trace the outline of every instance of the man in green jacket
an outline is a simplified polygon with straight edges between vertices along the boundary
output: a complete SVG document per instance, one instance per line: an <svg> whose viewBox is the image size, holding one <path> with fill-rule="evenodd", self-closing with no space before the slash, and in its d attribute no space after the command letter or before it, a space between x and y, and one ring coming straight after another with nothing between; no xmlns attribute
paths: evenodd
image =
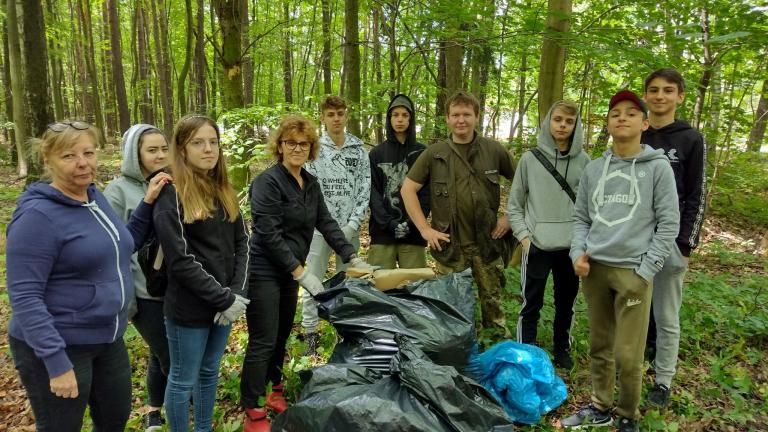
<svg viewBox="0 0 768 432"><path fill-rule="evenodd" d="M457 92L446 101L447 122L452 135L447 139L429 146L420 156L410 170L400 191L407 213L428 245L441 273L457 272L471 267L478 286L483 328L493 329L497 336L509 336L504 314L500 307L503 270L506 265L501 256L507 256L508 241L511 237L509 222L504 215L498 216L500 201L500 175L512 180L514 173L513 162L510 155L498 142L479 136L474 129L479 119L479 103L473 95L465 92ZM427 222L418 200L417 193L428 182L430 189L431 227Z"/></svg>

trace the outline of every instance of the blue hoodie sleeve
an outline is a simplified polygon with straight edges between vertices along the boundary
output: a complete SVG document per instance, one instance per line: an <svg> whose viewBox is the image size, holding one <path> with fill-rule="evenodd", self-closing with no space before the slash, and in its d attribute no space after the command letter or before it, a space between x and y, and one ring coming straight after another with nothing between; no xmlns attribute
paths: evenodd
<svg viewBox="0 0 768 432"><path fill-rule="evenodd" d="M45 301L46 287L50 273L61 249L61 245L57 237L53 223L46 215L35 209L28 209L14 219L7 229L7 274L8 292L14 320L18 321L23 333L25 341L45 364L49 377L56 377L72 369L73 366L65 351L66 344L54 325L54 321Z"/></svg>

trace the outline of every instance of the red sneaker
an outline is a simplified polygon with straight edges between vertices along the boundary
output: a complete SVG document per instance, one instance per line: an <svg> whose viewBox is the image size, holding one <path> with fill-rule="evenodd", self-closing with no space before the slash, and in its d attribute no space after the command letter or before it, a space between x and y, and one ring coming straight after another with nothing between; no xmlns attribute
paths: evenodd
<svg viewBox="0 0 768 432"><path fill-rule="evenodd" d="M283 395L282 386L278 387L273 387L272 391L266 398L266 408L271 410L279 414L283 412L288 408L288 404Z"/></svg>
<svg viewBox="0 0 768 432"><path fill-rule="evenodd" d="M266 408L251 408L245 410L245 417L243 429L243 432L271 432L271 421L266 417Z"/></svg>

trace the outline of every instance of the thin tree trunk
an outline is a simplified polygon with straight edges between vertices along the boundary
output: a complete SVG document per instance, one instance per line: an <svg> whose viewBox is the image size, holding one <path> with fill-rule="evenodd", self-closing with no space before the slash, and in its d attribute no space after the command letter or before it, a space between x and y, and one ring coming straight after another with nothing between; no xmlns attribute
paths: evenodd
<svg viewBox="0 0 768 432"><path fill-rule="evenodd" d="M290 35L290 26L286 25L284 30L283 39L283 54L282 58L283 78L284 99L286 103L293 104L293 80L291 67L292 59L291 55L292 51ZM283 5L283 18L286 23L290 20L288 1L284 0Z"/></svg>
<svg viewBox="0 0 768 432"><path fill-rule="evenodd" d="M109 25L110 21L109 12L108 1L104 1L101 5L102 18L101 23L96 23L96 28L100 29L101 37L101 43L99 43L100 65L100 69L98 75L103 78L102 86L100 86L105 125L105 137L108 143L109 138L113 136L115 131L119 131L118 114L115 109L117 105L115 98L115 88L112 65L111 38Z"/></svg>
<svg viewBox="0 0 768 432"><path fill-rule="evenodd" d="M702 40L704 61L703 65L703 72L697 86L697 97L694 106L692 122L693 127L699 129L703 107L707 91L710 84L714 64L714 60L709 42L710 29L709 20L709 14L707 8L703 7L700 12L700 22L702 30Z"/></svg>
<svg viewBox="0 0 768 432"><path fill-rule="evenodd" d="M105 132L98 78L95 61L95 53L93 36L90 4L89 0L78 0L77 5L79 14L86 43L85 50L85 63L86 71L91 90L91 96L93 103L93 109L92 116L95 120L95 125L103 137Z"/></svg>
<svg viewBox="0 0 768 432"><path fill-rule="evenodd" d="M59 48L58 38L51 38L49 41L49 50L48 48L51 80L51 87L54 104L54 117L58 119L62 119L65 117L64 112L64 106L62 92L62 73L60 59L52 54L54 48ZM46 3L49 14L54 20L58 19L53 0L47 0Z"/></svg>
<svg viewBox="0 0 768 432"><path fill-rule="evenodd" d="M204 4L203 0L196 0L197 7L196 26L195 51L195 61L194 65L196 98L196 109L203 113L207 113L206 86L205 48L204 29Z"/></svg>
<svg viewBox="0 0 768 432"><path fill-rule="evenodd" d="M321 0L322 14L322 26L323 42L322 55L323 85L324 94L329 95L333 93L332 88L331 55L331 36L330 32L331 22L330 0Z"/></svg>
<svg viewBox="0 0 768 432"><path fill-rule="evenodd" d="M254 97L253 84L254 77L253 74L253 62L251 52L251 48L247 48L247 51L243 53L243 76L244 98L244 105L249 106L253 104ZM250 23L248 4L247 0L242 0L242 6L241 25L243 37L243 46L250 47L249 23Z"/></svg>
<svg viewBox="0 0 768 432"><path fill-rule="evenodd" d="M768 79L765 79L762 84L762 89L756 112L755 113L755 119L751 130L747 144L748 151L755 152L759 152L764 140L766 128L766 122L768 119Z"/></svg>
<svg viewBox="0 0 768 432"><path fill-rule="evenodd" d="M111 50L112 57L111 61L112 65L112 71L118 108L120 131L122 135L130 126L131 122L125 86L125 81L123 71L122 56L121 37L118 4L118 0L108 0L109 24L110 28Z"/></svg>
<svg viewBox="0 0 768 432"><path fill-rule="evenodd" d="M525 103L526 97L526 83L528 67L528 51L524 47L521 63L518 92L518 105L517 118L515 124L516 127L511 127L510 134L517 128L517 133L516 137L519 139L523 137L523 133L524 119L526 111L526 107Z"/></svg>
<svg viewBox="0 0 768 432"><path fill-rule="evenodd" d="M540 123L553 103L562 99L563 94L565 59L565 52L566 48L565 39L561 34L569 31L572 6L571 0L549 0L548 7L547 28L543 40L538 86L539 94L539 100L538 109L539 117L537 121Z"/></svg>
<svg viewBox="0 0 768 432"><path fill-rule="evenodd" d="M359 0L345 0L345 73L347 80L346 84L347 90L347 100L352 106L352 111L347 126L350 133L359 137L361 130L360 122L361 82L359 36Z"/></svg>
<svg viewBox="0 0 768 432"><path fill-rule="evenodd" d="M164 132L167 137L172 136L173 130L173 106L170 68L168 50L168 41L167 14L164 0L154 0L149 2L152 6L152 27L155 43L155 55L159 85L159 89Z"/></svg>
<svg viewBox="0 0 768 432"><path fill-rule="evenodd" d="M194 34L195 24L193 19L192 6L191 0L185 0L185 18L187 31L186 36L185 53L184 62L178 77L177 88L178 112L182 115L186 114L189 108L189 104L186 93L186 81L191 67L194 50Z"/></svg>
<svg viewBox="0 0 768 432"><path fill-rule="evenodd" d="M381 45L380 24L382 16L381 6L376 5L373 10L373 29L372 33L373 45L373 62L374 78L376 86L379 90L376 95L379 100L384 97L382 81L381 60ZM383 114L380 110L376 110L374 117L375 141L379 143L383 142L385 136L383 131L385 118Z"/></svg>
<svg viewBox="0 0 768 432"><path fill-rule="evenodd" d="M139 121L151 124L155 124L155 119L149 83L148 44L148 37L147 28L148 24L147 17L147 12L141 4L136 9L136 41L137 89L138 95L137 100L140 116ZM169 131L166 129L165 134L170 138Z"/></svg>
<svg viewBox="0 0 768 432"><path fill-rule="evenodd" d="M28 173L27 155L24 147L29 135L28 134L27 126L24 116L25 109L24 104L24 84L22 80L22 66L20 38L16 4L16 0L6 0L6 28L8 35L10 78L12 91L12 98L13 114L12 119L14 123L18 168L17 172L20 178L27 177Z"/></svg>

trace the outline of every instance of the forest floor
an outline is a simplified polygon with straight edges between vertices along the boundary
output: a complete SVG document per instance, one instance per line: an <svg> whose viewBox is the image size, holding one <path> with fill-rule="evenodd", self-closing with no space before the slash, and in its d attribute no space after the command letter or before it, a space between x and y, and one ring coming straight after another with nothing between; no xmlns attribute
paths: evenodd
<svg viewBox="0 0 768 432"><path fill-rule="evenodd" d="M709 212L703 231L701 246L692 257L681 315L682 334L679 365L673 386L670 406L667 410L643 409L642 431L768 431L768 279L768 262L764 242L767 226L744 214L735 215L727 209L719 208ZM34 431L34 423L30 407L13 366L7 339L7 323L11 314L5 282L5 229L24 183L15 179L11 166L0 165L0 324L0 431ZM573 330L575 367L570 371L557 370L568 386L569 396L563 406L543 417L539 425L521 426L520 430L535 431L558 430L558 420L589 402L588 324L584 299L579 295L575 309L575 322ZM243 319L235 327L222 363L217 405L214 415L216 431L235 432L240 430L242 415L237 406L239 395L239 374L248 333ZM289 397L298 392L297 371L325 363L332 350L335 339L334 330L326 323L321 323L322 338L318 356L301 356L304 346L294 331L289 341L289 360L286 369ZM129 326L125 336L132 358L134 407L127 430L141 431L142 401L146 398L145 379L147 349L133 327ZM520 303L519 269L508 269L504 304L510 328L514 328ZM550 350L553 313L551 291L549 289L539 328L539 340L545 350ZM102 187L118 170L117 158L112 148L101 157L100 182ZM646 362L645 392L653 383L652 367ZM768 209L765 189L753 195L759 195L759 209ZM367 232L364 228L361 238L364 250L367 243ZM763 164L762 174L768 173L768 164Z"/></svg>

